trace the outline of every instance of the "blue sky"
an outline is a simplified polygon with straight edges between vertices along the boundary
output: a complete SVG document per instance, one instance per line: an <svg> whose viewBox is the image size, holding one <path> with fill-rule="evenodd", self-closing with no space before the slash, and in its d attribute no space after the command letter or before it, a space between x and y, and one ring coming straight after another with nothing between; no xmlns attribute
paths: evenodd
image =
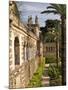
<svg viewBox="0 0 68 90"><path fill-rule="evenodd" d="M23 2L21 1L17 3L19 11L21 11L21 20L25 23L27 23L28 19L28 16L32 16L33 20L33 24L35 20L35 16L37 15L38 17L40 26L45 26L45 21L48 19L54 19L52 20L57 19L58 19L59 21L60 17L59 15L55 15L51 13L52 14L41 14L42 10L43 11L47 9L45 8L51 4L45 3L31 2Z"/></svg>

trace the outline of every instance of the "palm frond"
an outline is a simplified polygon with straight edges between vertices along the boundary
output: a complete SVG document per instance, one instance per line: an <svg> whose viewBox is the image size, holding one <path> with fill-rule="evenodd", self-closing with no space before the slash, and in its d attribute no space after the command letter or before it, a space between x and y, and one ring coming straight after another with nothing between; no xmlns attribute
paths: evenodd
<svg viewBox="0 0 68 90"><path fill-rule="evenodd" d="M58 14L58 12L54 10L49 10L41 12L41 14L48 13L48 14L51 13Z"/></svg>
<svg viewBox="0 0 68 90"><path fill-rule="evenodd" d="M66 5L64 4L52 4L51 4L53 8L54 6L54 10L55 9L62 15L66 15Z"/></svg>
<svg viewBox="0 0 68 90"><path fill-rule="evenodd" d="M54 9L54 7L52 6L48 6L47 9Z"/></svg>
<svg viewBox="0 0 68 90"><path fill-rule="evenodd" d="M61 14L62 12L61 13L61 8L59 4L51 4L52 8L50 9L55 9L57 12Z"/></svg>
<svg viewBox="0 0 68 90"><path fill-rule="evenodd" d="M49 9L40 13L42 14L47 13L49 13L59 14L65 17L66 19L66 5L60 4L52 4L46 8ZM52 9L54 10L51 10Z"/></svg>
<svg viewBox="0 0 68 90"><path fill-rule="evenodd" d="M66 5L64 4L65 5L61 5L61 7L62 15L66 17Z"/></svg>

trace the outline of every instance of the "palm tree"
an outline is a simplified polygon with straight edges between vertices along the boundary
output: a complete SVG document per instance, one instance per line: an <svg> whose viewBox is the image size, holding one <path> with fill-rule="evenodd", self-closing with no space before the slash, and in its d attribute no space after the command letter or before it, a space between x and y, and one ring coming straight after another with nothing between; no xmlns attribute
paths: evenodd
<svg viewBox="0 0 68 90"><path fill-rule="evenodd" d="M52 4L46 8L49 9L40 13L42 14L46 13L50 14L49 13L59 14L61 19L61 39L62 37L61 44L61 53L62 67L62 85L66 85L66 48L65 50L66 42L66 30L65 29L67 28L65 28L66 14L66 5L58 4Z"/></svg>

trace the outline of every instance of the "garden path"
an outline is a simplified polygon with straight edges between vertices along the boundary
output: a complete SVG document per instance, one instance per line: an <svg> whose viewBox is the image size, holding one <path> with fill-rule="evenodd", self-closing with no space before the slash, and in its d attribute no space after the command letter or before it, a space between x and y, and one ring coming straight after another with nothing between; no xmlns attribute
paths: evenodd
<svg viewBox="0 0 68 90"><path fill-rule="evenodd" d="M48 70L49 64L45 64L45 65L44 69L45 67L44 72L42 76L42 86L50 86L50 77L48 75Z"/></svg>

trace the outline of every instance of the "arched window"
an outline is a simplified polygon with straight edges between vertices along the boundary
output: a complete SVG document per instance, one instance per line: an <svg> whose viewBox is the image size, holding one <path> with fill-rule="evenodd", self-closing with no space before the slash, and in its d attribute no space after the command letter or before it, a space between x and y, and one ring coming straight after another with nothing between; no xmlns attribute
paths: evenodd
<svg viewBox="0 0 68 90"><path fill-rule="evenodd" d="M15 57L15 65L19 65L20 63L20 50L19 45L19 41L18 37L15 37L14 43L14 47Z"/></svg>

